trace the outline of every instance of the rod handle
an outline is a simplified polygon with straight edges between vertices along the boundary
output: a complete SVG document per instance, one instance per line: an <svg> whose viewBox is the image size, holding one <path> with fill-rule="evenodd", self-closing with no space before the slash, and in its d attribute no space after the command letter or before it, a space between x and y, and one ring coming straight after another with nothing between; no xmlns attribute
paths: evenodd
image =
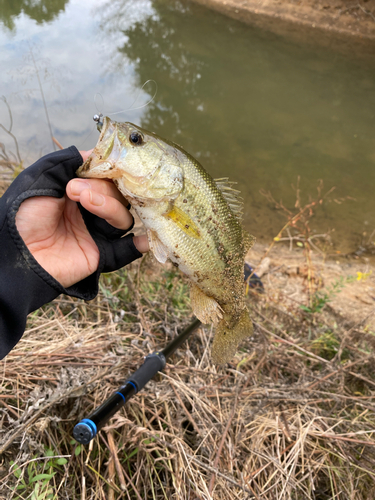
<svg viewBox="0 0 375 500"><path fill-rule="evenodd" d="M76 441L82 444L87 444L95 437L97 433L107 422L131 397L142 389L150 379L165 367L166 359L162 352L155 352L147 356L139 369L126 380L126 382L101 405L92 412L88 417L83 419L74 427L73 436Z"/></svg>

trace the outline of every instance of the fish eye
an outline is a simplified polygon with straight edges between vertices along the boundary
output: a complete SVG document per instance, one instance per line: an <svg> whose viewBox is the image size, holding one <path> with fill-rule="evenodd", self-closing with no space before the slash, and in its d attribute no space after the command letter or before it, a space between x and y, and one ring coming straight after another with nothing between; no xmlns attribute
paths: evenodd
<svg viewBox="0 0 375 500"><path fill-rule="evenodd" d="M129 138L130 142L135 145L139 145L142 144L143 140L143 138L141 134L135 131L134 131L130 134Z"/></svg>

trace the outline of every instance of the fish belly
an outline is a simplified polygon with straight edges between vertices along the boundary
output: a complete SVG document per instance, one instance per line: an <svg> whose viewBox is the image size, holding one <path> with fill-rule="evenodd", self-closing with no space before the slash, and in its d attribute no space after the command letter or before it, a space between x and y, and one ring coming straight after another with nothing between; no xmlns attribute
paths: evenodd
<svg viewBox="0 0 375 500"><path fill-rule="evenodd" d="M219 253L214 246L214 241L206 236L201 238L193 238L182 231L173 221L161 214L166 212L163 210L157 210L153 207L134 207L137 213L145 226L147 230L151 248L155 256L160 262L164 262L168 259L195 283L204 292L220 300L219 294L216 288L223 286L225 264L220 257Z"/></svg>

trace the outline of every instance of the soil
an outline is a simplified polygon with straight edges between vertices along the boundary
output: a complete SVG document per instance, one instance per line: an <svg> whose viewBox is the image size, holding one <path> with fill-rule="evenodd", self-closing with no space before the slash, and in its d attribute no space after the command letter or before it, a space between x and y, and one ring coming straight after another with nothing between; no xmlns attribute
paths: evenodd
<svg viewBox="0 0 375 500"><path fill-rule="evenodd" d="M345 257L338 256L338 260L325 260L323 256L316 253L312 255L311 265L307 267L306 258L303 249L295 248L291 250L283 244L276 244L268 255L269 263L262 267L261 263L268 247L260 244L255 244L248 254L246 260L255 270L260 269L260 275L264 266L265 271L261 278L270 301L278 308L289 314L293 314L309 303L308 270L312 272L314 291L318 293L320 297L327 297L322 313L326 311L340 324L345 325L347 329L359 329L366 332L375 332L375 266L367 258Z"/></svg>
<svg viewBox="0 0 375 500"><path fill-rule="evenodd" d="M371 0L352 1L340 0L193 0L199 3L219 11L233 18L288 37L314 44L333 45L346 51L355 49L356 53L375 53L375 2Z"/></svg>

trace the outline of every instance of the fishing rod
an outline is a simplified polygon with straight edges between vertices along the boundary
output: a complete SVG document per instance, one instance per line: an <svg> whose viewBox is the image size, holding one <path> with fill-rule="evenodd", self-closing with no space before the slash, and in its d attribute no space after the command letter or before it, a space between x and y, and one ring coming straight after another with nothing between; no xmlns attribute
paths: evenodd
<svg viewBox="0 0 375 500"><path fill-rule="evenodd" d="M171 341L163 350L152 353L146 356L143 363L125 382L120 388L116 391L103 403L88 416L75 425L73 432L73 436L78 443L87 444L96 436L98 432L118 410L122 407L136 394L160 371L164 369L167 360L176 350L202 323L196 318L192 323ZM260 279L254 272L251 266L245 263L244 274L245 281L248 281L250 286L263 289L263 285Z"/></svg>
<svg viewBox="0 0 375 500"><path fill-rule="evenodd" d="M87 444L96 436L98 432L117 411L145 386L148 381L152 378L160 371L164 369L167 360L176 350L201 324L200 320L196 319L177 336L161 351L157 351L146 356L143 363L138 370L133 373L118 390L111 395L106 401L91 413L88 417L83 419L74 427L73 434L75 440L82 444Z"/></svg>

